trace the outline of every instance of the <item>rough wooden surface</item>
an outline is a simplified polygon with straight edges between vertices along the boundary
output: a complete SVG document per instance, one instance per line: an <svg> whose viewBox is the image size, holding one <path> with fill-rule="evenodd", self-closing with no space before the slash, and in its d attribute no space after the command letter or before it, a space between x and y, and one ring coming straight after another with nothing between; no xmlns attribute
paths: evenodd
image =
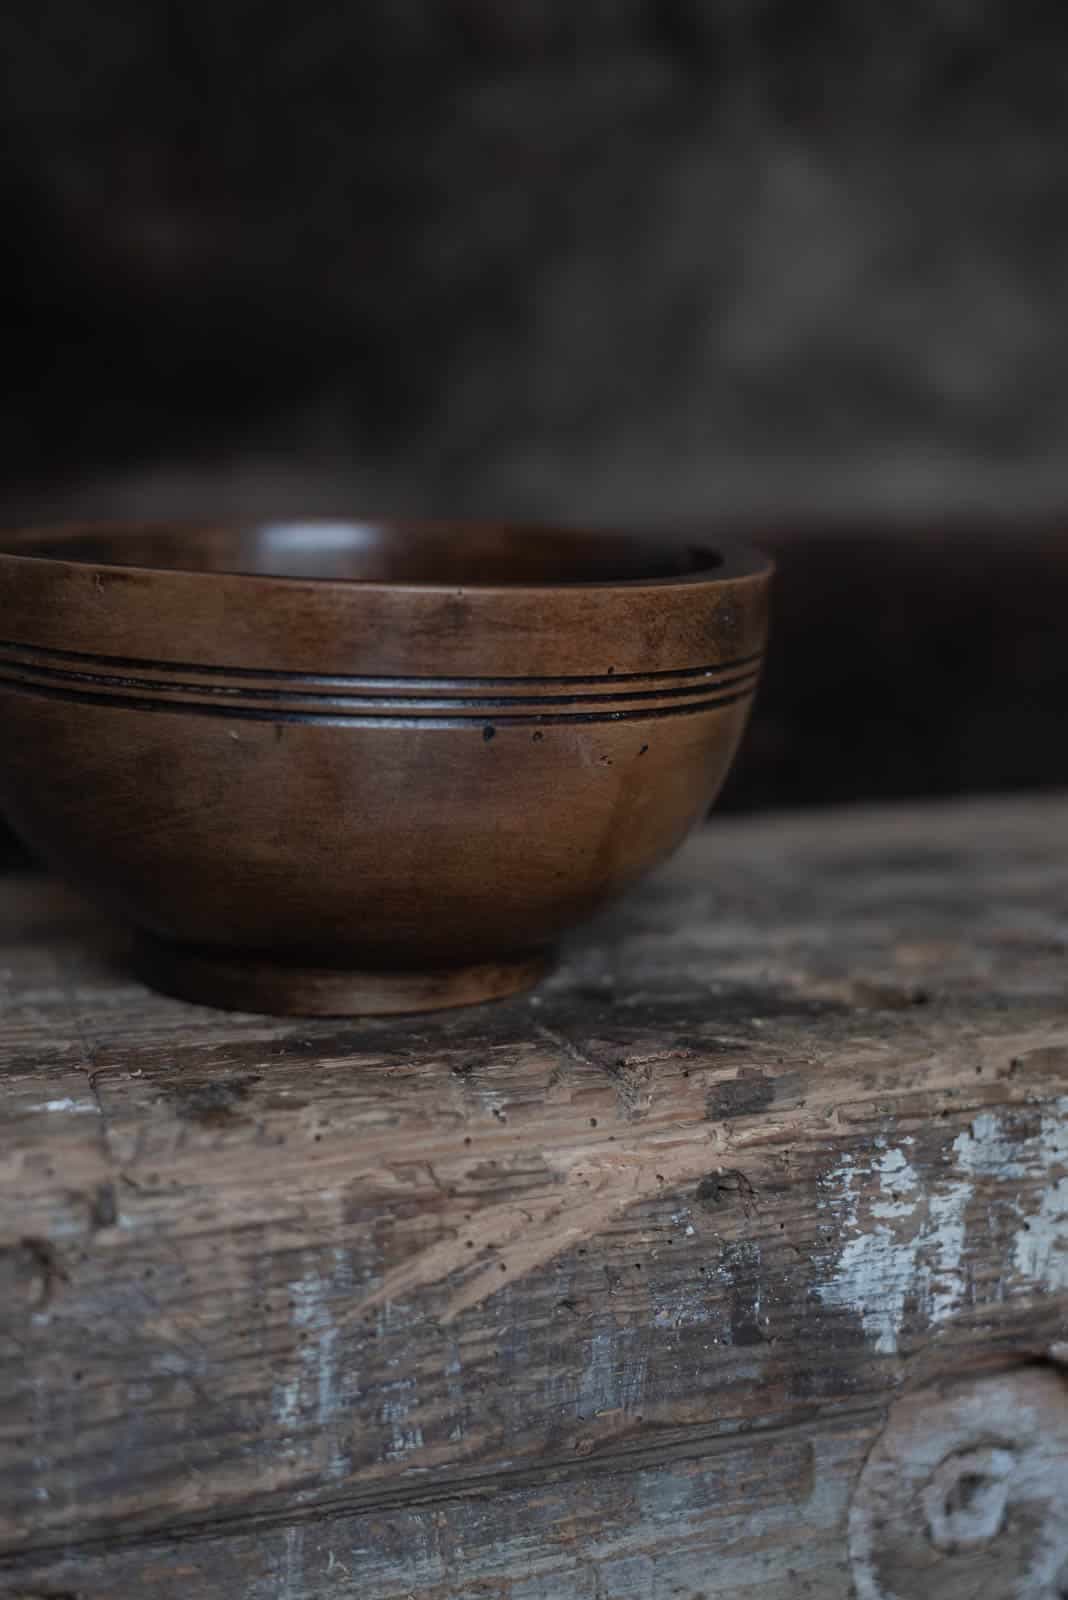
<svg viewBox="0 0 1068 1600"><path fill-rule="evenodd" d="M1068 800L1057 799L713 824L677 862L586 938L541 994L493 1008L405 1022L278 1024L187 1007L142 992L92 916L44 880L17 876L0 883L0 1530L0 1594L30 1595L476 1600L663 1600L669 1597L963 1595L974 1527L957 1480L931 1492L925 1590L899 1588L917 1518L883 1503L878 1464L923 1414L962 1452L987 1450L978 1540L1004 1580L990 1595L1041 1594L1007 1545L1020 1519L989 1511L1001 1494L1043 1526L1040 1462L1061 1461L1068 1434L1053 1405L1068 1344ZM991 1385L990 1416L1029 1415L1027 1440L968 1438L948 1381ZM1049 1387L1044 1406L1011 1397L1036 1371Z"/></svg>

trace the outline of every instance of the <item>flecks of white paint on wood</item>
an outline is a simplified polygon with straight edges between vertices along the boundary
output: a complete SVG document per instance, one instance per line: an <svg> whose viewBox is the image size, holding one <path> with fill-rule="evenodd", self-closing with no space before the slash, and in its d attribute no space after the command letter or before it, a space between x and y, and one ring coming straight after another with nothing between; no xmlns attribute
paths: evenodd
<svg viewBox="0 0 1068 1600"><path fill-rule="evenodd" d="M931 1323L939 1324L960 1309L963 1300L962 1263L965 1257L967 1211L974 1195L976 1179L1004 1174L1014 1161L1013 1148L996 1117L982 1112L969 1127L956 1136L951 1147L953 1163L962 1176L929 1193L925 1230L925 1267L918 1289Z"/></svg>
<svg viewBox="0 0 1068 1600"><path fill-rule="evenodd" d="M32 1431L34 1447L30 1462L33 1475L48 1476L54 1464L51 1454L45 1453L38 1448L40 1441L49 1439L51 1432L50 1426L52 1406L51 1388L43 1377L35 1377L30 1384ZM46 1503L51 1499L50 1491L42 1484L36 1484L33 1491L34 1500Z"/></svg>
<svg viewBox="0 0 1068 1600"><path fill-rule="evenodd" d="M952 1150L957 1163L969 1174L994 1178L1009 1176L1018 1179L1026 1174L1026 1164L1021 1158L1021 1144L1012 1139L996 1113L984 1112L977 1115L969 1127L961 1132L953 1141Z"/></svg>
<svg viewBox="0 0 1068 1600"><path fill-rule="evenodd" d="M1037 1142L1039 1160L1047 1171L1062 1170L1062 1174L1045 1189L1037 1212L1023 1222L1015 1237L1013 1251L1013 1265L1022 1276L1040 1283L1051 1292L1068 1289L1068 1177L1063 1173L1068 1167L1068 1096L1058 1101L1055 1113L1043 1115Z"/></svg>
<svg viewBox="0 0 1068 1600"><path fill-rule="evenodd" d="M1038 1135L1020 1140L996 1113L982 1113L952 1141L950 1175L945 1181L921 1186L903 1146L883 1147L867 1167L847 1154L824 1181L821 1204L831 1211L846 1239L825 1280L816 1286L823 1303L856 1312L879 1354L896 1353L906 1305L911 1301L925 1312L928 1322L936 1326L960 1310L967 1289L962 1277L968 1219L978 1183L1018 1183L1031 1179L1046 1180L1037 1209L1021 1218L1013 1236L1010 1265L1024 1287L1037 1286L1051 1293L1068 1287L1068 1148L1068 1101L1065 1097L1042 1119Z"/></svg>
<svg viewBox="0 0 1068 1600"><path fill-rule="evenodd" d="M579 1381L575 1404L577 1414L584 1420L607 1412L638 1412L642 1409L648 1361L647 1336L639 1327L619 1327L613 1318L595 1327L591 1335L588 1355Z"/></svg>
<svg viewBox="0 0 1068 1600"><path fill-rule="evenodd" d="M914 1276L919 1243L918 1235L909 1238L892 1225L911 1218L921 1201L917 1177L902 1149L883 1150L872 1165L879 1192L867 1209L880 1220L866 1226L858 1214L865 1176L849 1156L829 1175L829 1186L839 1194L841 1203L829 1202L839 1213L839 1223L851 1236L847 1238L830 1278L816 1287L823 1303L857 1312L878 1353L895 1353L906 1301Z"/></svg>
<svg viewBox="0 0 1068 1600"><path fill-rule="evenodd" d="M941 1323L960 1309L962 1302L961 1266L964 1256L966 1237L966 1213L974 1190L971 1182L963 1181L950 1185L945 1192L929 1195L927 1230L931 1244L930 1259L926 1271L927 1307L931 1323Z"/></svg>
<svg viewBox="0 0 1068 1600"><path fill-rule="evenodd" d="M99 1109L95 1102L91 1100L78 1100L68 1097L45 1101L32 1105L27 1108L29 1112L95 1114Z"/></svg>
<svg viewBox="0 0 1068 1600"><path fill-rule="evenodd" d="M305 1411L312 1413L320 1427L329 1427L338 1408L337 1383L337 1354L338 1336L329 1301L329 1283L313 1265L309 1265L303 1276L290 1282L286 1287L291 1304L290 1321L300 1341L296 1353L296 1373L275 1390L274 1417L283 1425L293 1425Z"/></svg>
<svg viewBox="0 0 1068 1600"><path fill-rule="evenodd" d="M454 1343L450 1343L449 1352L443 1367L447 1394L450 1408L456 1418L448 1436L451 1442L461 1442L464 1436L464 1413L463 1368L458 1346Z"/></svg>
<svg viewBox="0 0 1068 1600"><path fill-rule="evenodd" d="M414 1378L408 1378L383 1386L380 1418L390 1431L390 1441L386 1449L386 1458L394 1460L402 1458L423 1446L424 1440L421 1425L411 1415L416 1399L416 1384Z"/></svg>
<svg viewBox="0 0 1068 1600"><path fill-rule="evenodd" d="M653 1290L653 1324L656 1328L677 1330L689 1326L706 1326L709 1321L709 1309L703 1284L684 1281L666 1290Z"/></svg>

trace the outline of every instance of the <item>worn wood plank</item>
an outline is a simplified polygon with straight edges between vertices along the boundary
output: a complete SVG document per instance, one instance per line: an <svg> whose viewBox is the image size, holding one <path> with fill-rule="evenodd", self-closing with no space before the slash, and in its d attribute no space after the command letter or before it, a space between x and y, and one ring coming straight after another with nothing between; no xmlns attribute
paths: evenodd
<svg viewBox="0 0 1068 1600"><path fill-rule="evenodd" d="M498 1485L492 1493L356 1512L344 1508L223 1534L93 1548L37 1565L34 1580L45 1592L95 1597L151 1593L165 1600L196 1594L238 1594L245 1600L359 1596L364 1600L565 1600L657 1600L663 1596L729 1596L733 1600L792 1600L799 1595L842 1600L851 1594L851 1569L844 1534L851 1489L878 1429L872 1420L729 1439L696 1459L652 1460L609 1474L592 1473L531 1488Z"/></svg>
<svg viewBox="0 0 1068 1600"><path fill-rule="evenodd" d="M38 879L0 886L0 1263L5 1289L0 1324L0 1581L27 1591L210 1593L377 1596L735 1594L804 1569L814 1594L848 1594L845 1526L850 1490L894 1396L949 1369L1042 1355L1068 1339L1068 801L1052 799L718 824L583 942L540 995L482 1011L405 1021L293 1024L211 1013L144 994L90 914ZM771 1464L775 1451L825 1464L811 1470ZM693 1523L691 1549L661 1494Z"/></svg>

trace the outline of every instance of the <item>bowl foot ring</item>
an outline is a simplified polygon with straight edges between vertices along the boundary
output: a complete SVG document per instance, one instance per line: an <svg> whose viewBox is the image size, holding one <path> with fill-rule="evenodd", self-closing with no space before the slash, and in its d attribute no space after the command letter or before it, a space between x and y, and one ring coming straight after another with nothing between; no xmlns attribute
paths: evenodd
<svg viewBox="0 0 1068 1600"><path fill-rule="evenodd" d="M288 1016L364 1016L415 1013L459 1007L505 998L534 986L553 967L553 956L544 953L524 958L434 970L354 970L330 967L305 967L169 944L141 934L134 945L133 965L138 976L151 987L173 997L220 1009Z"/></svg>

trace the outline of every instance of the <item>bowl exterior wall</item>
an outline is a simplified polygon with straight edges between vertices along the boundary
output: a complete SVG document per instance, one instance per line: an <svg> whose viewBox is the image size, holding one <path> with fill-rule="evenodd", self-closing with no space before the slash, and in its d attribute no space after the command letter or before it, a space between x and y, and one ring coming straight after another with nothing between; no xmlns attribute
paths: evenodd
<svg viewBox="0 0 1068 1600"><path fill-rule="evenodd" d="M390 966L462 964L545 947L670 853L709 807L730 766L756 685L767 630L767 571L716 581L524 590L434 590L105 568L0 555L0 808L32 847L105 906L158 938L211 948L269 952L279 958Z"/></svg>

